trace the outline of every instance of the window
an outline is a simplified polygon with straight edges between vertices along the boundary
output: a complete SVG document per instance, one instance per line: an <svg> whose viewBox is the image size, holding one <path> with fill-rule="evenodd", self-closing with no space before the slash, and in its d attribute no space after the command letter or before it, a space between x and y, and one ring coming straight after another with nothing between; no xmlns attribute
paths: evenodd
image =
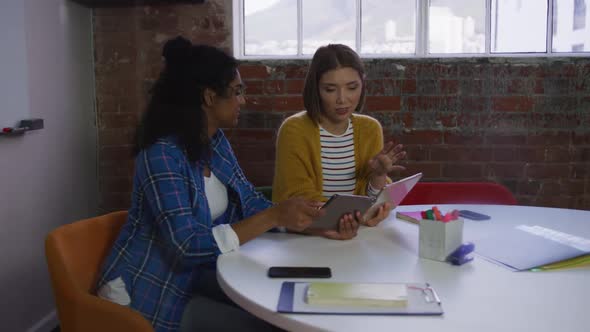
<svg viewBox="0 0 590 332"><path fill-rule="evenodd" d="M361 27L360 52L364 54L411 54L415 52L416 33L416 4L415 0L382 1L383 0L366 0L361 2Z"/></svg>
<svg viewBox="0 0 590 332"><path fill-rule="evenodd" d="M586 14L586 0L553 0L554 11L552 16L554 24L552 42L552 52L571 52L575 53L590 52L590 21L590 16Z"/></svg>
<svg viewBox="0 0 590 332"><path fill-rule="evenodd" d="M354 48L355 44L355 38L356 0L340 0L336 1L318 0L312 1L302 1L302 30L303 35L302 42L302 54L313 54L318 47L328 43L337 43L349 45Z"/></svg>
<svg viewBox="0 0 590 332"><path fill-rule="evenodd" d="M233 0L234 10L234 53L239 58L309 58L319 46L331 43L340 43L348 45L365 57L438 57L461 56L532 56L571 55L589 56L590 32L587 28L586 0L397 0L393 1L373 0Z"/></svg>
<svg viewBox="0 0 590 332"><path fill-rule="evenodd" d="M574 1L573 20L573 30L577 30L584 29L586 25L586 7L585 0L576 0Z"/></svg>
<svg viewBox="0 0 590 332"><path fill-rule="evenodd" d="M493 0L491 10L492 22L491 33L491 47L493 52L505 53L512 52L546 52L547 14L547 2L536 0Z"/></svg>
<svg viewBox="0 0 590 332"><path fill-rule="evenodd" d="M584 51L584 44L576 44L572 45L572 52L580 52Z"/></svg>
<svg viewBox="0 0 590 332"><path fill-rule="evenodd" d="M428 26L428 50L432 53L485 53L485 25L486 1L480 0L431 0L429 5Z"/></svg>
<svg viewBox="0 0 590 332"><path fill-rule="evenodd" d="M244 16L248 18L244 20L245 42L245 54L250 55L297 55L297 0L282 0L280 6L278 5L279 1L257 0L246 0L244 3ZM280 18L280 23L272 25L271 29L268 24L276 18Z"/></svg>

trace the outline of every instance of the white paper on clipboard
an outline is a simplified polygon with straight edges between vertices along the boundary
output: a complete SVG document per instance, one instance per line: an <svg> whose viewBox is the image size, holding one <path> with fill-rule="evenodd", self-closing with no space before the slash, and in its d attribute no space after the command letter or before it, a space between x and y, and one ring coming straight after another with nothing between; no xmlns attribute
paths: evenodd
<svg viewBox="0 0 590 332"><path fill-rule="evenodd" d="M408 300L407 305L402 307L345 306L321 306L308 304L305 300L305 295L309 282L293 282L289 281L282 283L281 289L278 301L277 312L282 313L317 314L333 314L356 315L443 315L443 310L441 302L435 290L427 283L400 283L406 285Z"/></svg>

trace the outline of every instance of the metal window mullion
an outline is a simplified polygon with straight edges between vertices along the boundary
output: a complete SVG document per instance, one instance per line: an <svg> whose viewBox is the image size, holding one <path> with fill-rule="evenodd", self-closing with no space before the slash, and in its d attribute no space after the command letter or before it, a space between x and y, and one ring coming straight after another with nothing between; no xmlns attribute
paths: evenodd
<svg viewBox="0 0 590 332"><path fill-rule="evenodd" d="M486 0L485 9L485 54L490 57L491 51L491 21L492 23L491 16L492 15L491 8L491 1L493 0Z"/></svg>
<svg viewBox="0 0 590 332"><path fill-rule="evenodd" d="M416 0L416 56L421 57L427 56L428 52L428 4L428 0Z"/></svg>
<svg viewBox="0 0 590 332"><path fill-rule="evenodd" d="M297 56L301 56L303 54L302 50L303 46L302 47L303 37L303 24L302 1L304 0L297 0Z"/></svg>
<svg viewBox="0 0 590 332"><path fill-rule="evenodd" d="M243 5L244 0L234 0L232 8L232 14L234 18L233 31L233 50L234 54L238 57L243 57L245 54L245 42L244 35L245 37L244 29L245 31L244 18L244 3Z"/></svg>
<svg viewBox="0 0 590 332"><path fill-rule="evenodd" d="M552 51L553 29L553 2L557 0L547 0L547 19L546 40L546 52L549 56L553 53Z"/></svg>
<svg viewBox="0 0 590 332"><path fill-rule="evenodd" d="M415 56L421 56L422 54L422 40L421 36L422 32L421 24L423 19L421 9L423 0L415 0L415 9L416 13L415 18L416 16L415 29Z"/></svg>
<svg viewBox="0 0 590 332"><path fill-rule="evenodd" d="M362 25L362 5L361 0L356 0L356 17L355 42L355 46L357 53L361 54L361 45L362 39L361 41Z"/></svg>

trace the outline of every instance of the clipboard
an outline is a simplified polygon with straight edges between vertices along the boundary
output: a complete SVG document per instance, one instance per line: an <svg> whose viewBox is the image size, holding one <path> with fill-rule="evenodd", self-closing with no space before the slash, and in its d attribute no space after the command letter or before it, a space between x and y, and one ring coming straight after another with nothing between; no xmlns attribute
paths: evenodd
<svg viewBox="0 0 590 332"><path fill-rule="evenodd" d="M310 305L305 302L305 293L310 282L283 282L281 289L276 312L283 313L316 314L369 315L416 315L429 316L442 315L443 311L441 302L435 290L427 283L396 283L399 284L405 284L407 288L408 300L407 306L403 307L378 307L356 306L328 306Z"/></svg>

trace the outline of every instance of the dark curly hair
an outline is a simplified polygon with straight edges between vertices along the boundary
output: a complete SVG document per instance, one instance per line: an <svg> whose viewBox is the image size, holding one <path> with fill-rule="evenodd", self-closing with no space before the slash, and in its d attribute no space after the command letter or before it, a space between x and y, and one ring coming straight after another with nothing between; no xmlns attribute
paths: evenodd
<svg viewBox="0 0 590 332"><path fill-rule="evenodd" d="M217 48L205 45L192 45L190 41L180 36L166 42L163 48L163 55L166 65L152 88L150 101L137 129L134 151L135 156L140 151L149 147L160 138L168 136L176 136L179 144L186 152L189 161L209 160L210 144L207 132L207 119L203 108L203 94L207 87L222 96L228 96L230 82L236 78L238 63L236 59Z"/></svg>

